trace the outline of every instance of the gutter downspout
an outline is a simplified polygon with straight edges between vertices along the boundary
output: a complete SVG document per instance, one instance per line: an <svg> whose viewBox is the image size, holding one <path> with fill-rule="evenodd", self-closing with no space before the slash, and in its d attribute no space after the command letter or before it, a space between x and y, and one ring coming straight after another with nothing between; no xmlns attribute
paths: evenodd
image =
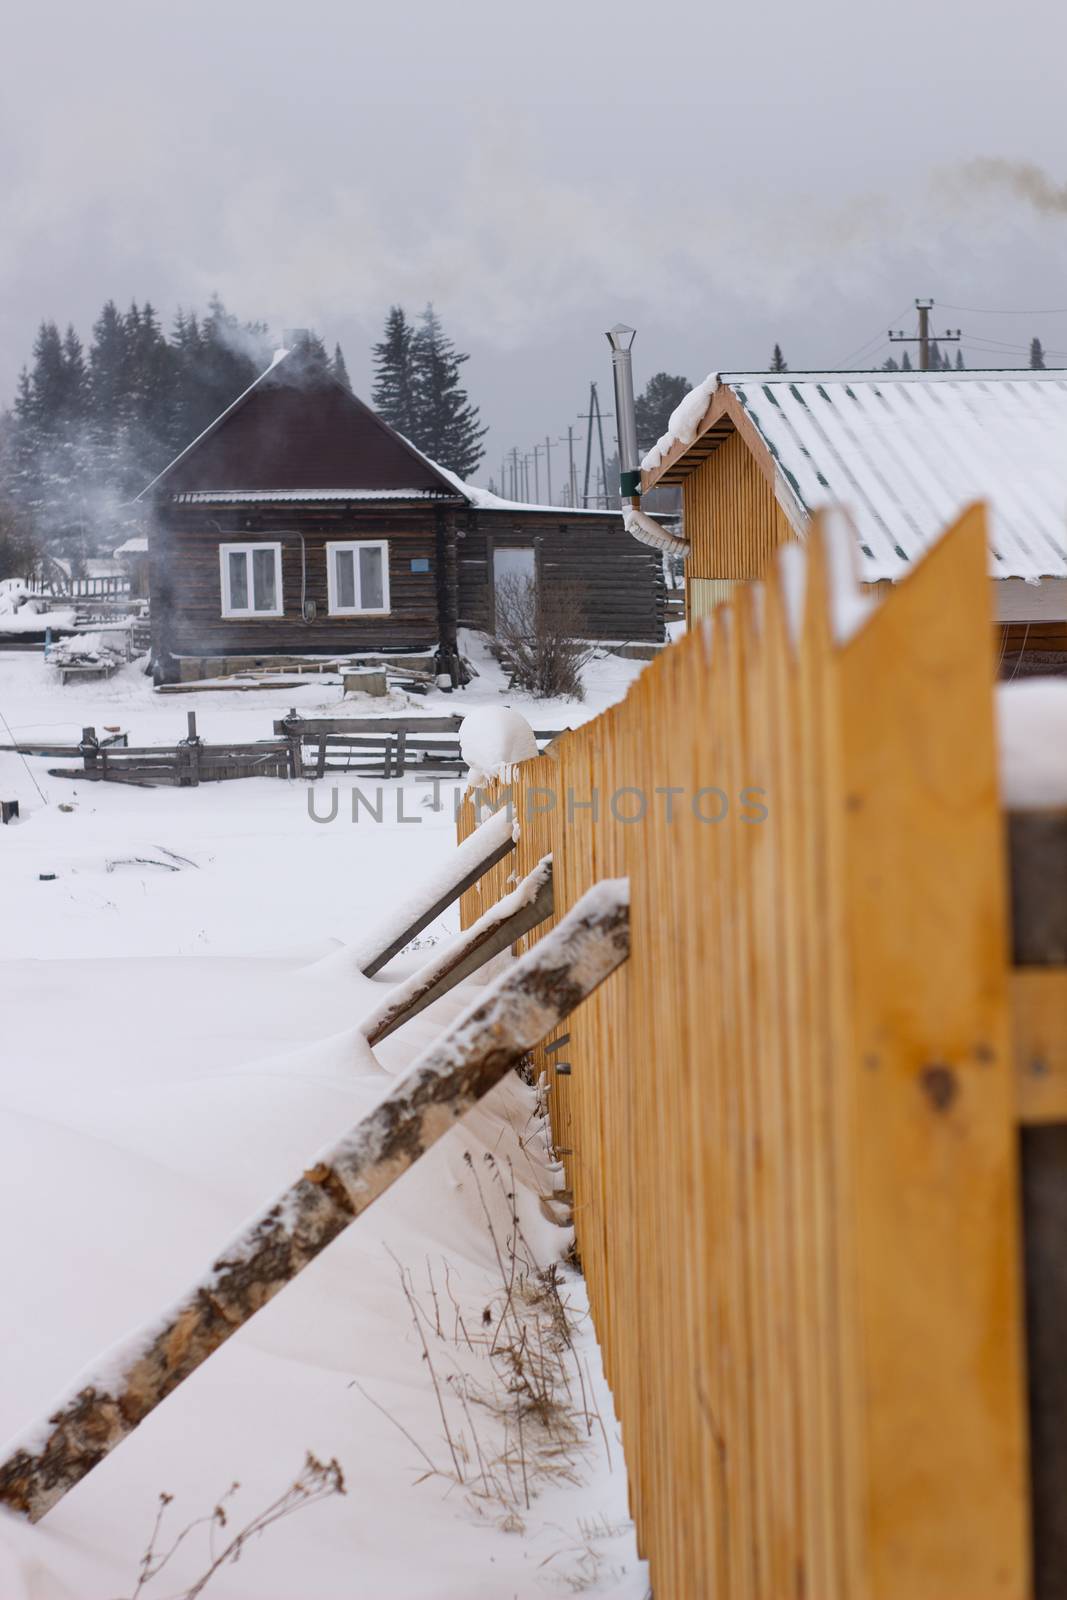
<svg viewBox="0 0 1067 1600"><path fill-rule="evenodd" d="M612 352L613 372L620 466L620 490L626 531L637 540L653 548L685 558L689 553L689 542L667 531L641 510L641 471L637 443L631 349L636 331L620 322L606 333Z"/></svg>

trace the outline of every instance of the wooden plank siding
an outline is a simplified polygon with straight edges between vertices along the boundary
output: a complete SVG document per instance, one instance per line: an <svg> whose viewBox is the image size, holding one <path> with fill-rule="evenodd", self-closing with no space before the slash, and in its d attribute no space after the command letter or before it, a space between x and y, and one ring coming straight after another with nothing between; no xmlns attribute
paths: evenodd
<svg viewBox="0 0 1067 1600"><path fill-rule="evenodd" d="M816 520L806 546L804 613L791 633L782 576L774 563L759 596L748 588L653 661L621 702L518 768L511 788L521 829L514 859L496 866L463 904L465 925L551 851L557 916L603 875L630 878L632 960L569 1020L566 1051L536 1050L533 1070L545 1073L594 1317L621 1422L638 1533L657 1597L684 1600L1027 1600L1029 1581L1016 1076L1011 1049L1005 828L997 797L985 516L972 510L846 642L836 637L826 532ZM742 797L754 788L766 810L760 821Z"/></svg>
<svg viewBox="0 0 1067 1600"><path fill-rule="evenodd" d="M549 590L556 585L577 589L586 637L597 640L659 642L665 637L664 616L665 593L661 559L625 533L619 513L605 513L603 517L585 516L567 522L565 509L557 518L548 513L478 508L458 517L459 624L489 632L493 626L492 554L495 548L535 547L539 583Z"/></svg>
<svg viewBox="0 0 1067 1600"><path fill-rule="evenodd" d="M438 640L438 579L443 511L429 503L375 504L370 510L351 504L206 505L170 502L159 508L152 540L154 611L162 615L164 648L172 655L344 652L369 649L434 647ZM347 539L386 539L389 543L390 615L382 617L331 617L328 612L326 542ZM222 617L219 547L224 542L281 542L283 617L238 618ZM306 596L318 608L314 623L304 622L301 611L302 533L306 552ZM412 573L411 561L422 558L430 564L427 572Z"/></svg>
<svg viewBox="0 0 1067 1600"><path fill-rule="evenodd" d="M732 431L684 482L684 525L691 552L687 564L687 577L744 580L761 577L778 546L797 536L776 498L771 483L742 436Z"/></svg>
<svg viewBox="0 0 1067 1600"><path fill-rule="evenodd" d="M660 558L626 535L616 514L569 523L520 511L462 510L426 502L233 504L211 505L165 500L157 508L151 544L153 610L158 649L164 656L328 653L386 648L416 649L436 646L449 616L450 527L457 527L455 580L459 625L490 632L493 627L492 550L532 545L537 551L540 583L576 588L589 639L658 642L664 638L664 583ZM349 539L389 540L391 614L385 617L331 617L328 613L326 542ZM223 542L281 542L284 616L257 618L222 617L219 547ZM302 534L306 567L306 596L318 608L314 623L304 622L301 612ZM429 571L414 574L410 563L427 559Z"/></svg>

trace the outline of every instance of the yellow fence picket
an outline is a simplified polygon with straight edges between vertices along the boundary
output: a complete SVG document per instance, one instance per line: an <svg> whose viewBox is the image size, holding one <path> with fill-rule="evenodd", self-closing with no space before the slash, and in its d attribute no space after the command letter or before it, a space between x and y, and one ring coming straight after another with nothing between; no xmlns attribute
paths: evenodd
<svg viewBox="0 0 1067 1600"><path fill-rule="evenodd" d="M629 876L632 959L570 1020L567 1044L539 1052L593 1313L622 1427L637 1533L659 1600L1019 1600L1029 1595L1015 1139L1020 1092L1011 1057L1002 824L995 786L984 518L972 511L848 639L830 588L833 531L818 525L759 589L742 590L643 671L626 698L511 775L520 846L463 900L466 924L550 851L558 917L599 877Z"/></svg>

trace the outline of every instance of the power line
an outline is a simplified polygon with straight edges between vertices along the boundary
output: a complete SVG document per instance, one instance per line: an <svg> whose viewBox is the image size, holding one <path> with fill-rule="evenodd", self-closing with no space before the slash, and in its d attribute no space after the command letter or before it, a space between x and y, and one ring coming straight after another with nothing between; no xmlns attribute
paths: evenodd
<svg viewBox="0 0 1067 1600"><path fill-rule="evenodd" d="M29 765L25 753L19 748L18 750L22 763L43 803L48 804L47 797ZM0 710L0 718L12 744L18 747L18 743L5 715Z"/></svg>
<svg viewBox="0 0 1067 1600"><path fill-rule="evenodd" d="M1011 353L1029 353L1030 345L1019 345L990 338L986 336L970 336L974 342L992 350L1001 350ZM1045 354L1067 355L1065 351L1052 349L1041 344Z"/></svg>
<svg viewBox="0 0 1067 1600"><path fill-rule="evenodd" d="M871 345L879 345L886 343L886 334L880 329L878 334L869 339L838 364L835 370L845 370L851 362L867 351ZM911 308L906 306L903 311L890 319L891 324L901 321Z"/></svg>
<svg viewBox="0 0 1067 1600"><path fill-rule="evenodd" d="M1034 310L979 308L960 306L942 301L938 303L946 308L976 314L1003 316L1026 316L1067 315L1067 308L1050 308Z"/></svg>

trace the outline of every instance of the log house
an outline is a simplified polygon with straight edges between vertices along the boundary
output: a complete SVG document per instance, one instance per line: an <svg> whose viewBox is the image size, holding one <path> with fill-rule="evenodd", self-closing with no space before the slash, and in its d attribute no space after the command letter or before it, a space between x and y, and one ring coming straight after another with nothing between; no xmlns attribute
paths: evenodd
<svg viewBox="0 0 1067 1600"><path fill-rule="evenodd" d="M664 596L661 561L626 535L619 512L509 503L437 466L333 378L309 371L298 350L278 352L269 368L140 494L147 513L154 669L158 683L196 675L203 658L339 655L369 652L434 652L439 670L456 672L458 628L493 631L495 579L503 570L529 573L543 592L564 583L580 595L585 636L604 641L655 643L664 638Z"/></svg>

